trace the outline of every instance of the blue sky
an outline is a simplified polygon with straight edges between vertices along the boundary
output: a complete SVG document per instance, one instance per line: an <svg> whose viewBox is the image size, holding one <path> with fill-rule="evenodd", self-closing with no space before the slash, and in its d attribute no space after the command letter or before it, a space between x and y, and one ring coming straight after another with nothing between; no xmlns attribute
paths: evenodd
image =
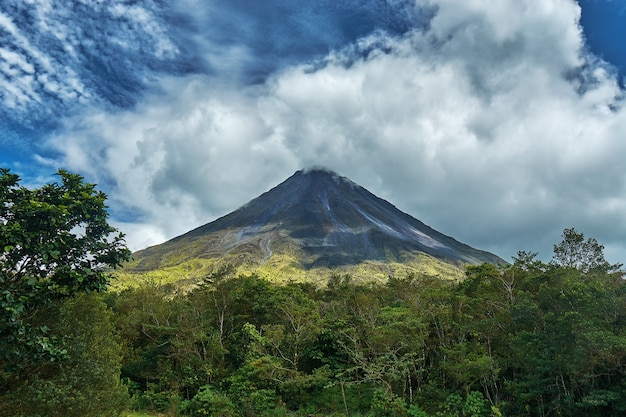
<svg viewBox="0 0 626 417"><path fill-rule="evenodd" d="M591 51L604 60L615 66L620 73L620 78L624 87L623 79L626 72L626 48L623 43L626 41L626 3L618 0L580 0L579 3L582 9L581 22L584 31L586 42Z"/></svg>
<svg viewBox="0 0 626 417"><path fill-rule="evenodd" d="M322 165L339 172L436 229L469 244L509 259L519 250L536 251L547 260L564 227L574 227L604 244L610 261L626 263L626 199L624 79L626 70L626 4L616 0L501 0L437 0L253 1L182 0L178 2L99 0L72 2L0 0L0 166L9 167L33 186L52 179L57 167L71 170L98 184L108 195L113 221L126 235L132 250L159 243L232 211L304 167Z"/></svg>

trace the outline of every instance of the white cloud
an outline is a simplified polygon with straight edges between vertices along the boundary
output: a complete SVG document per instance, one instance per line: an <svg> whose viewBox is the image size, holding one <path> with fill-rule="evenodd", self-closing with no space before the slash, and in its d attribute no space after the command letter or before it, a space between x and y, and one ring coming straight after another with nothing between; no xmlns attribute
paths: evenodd
<svg viewBox="0 0 626 417"><path fill-rule="evenodd" d="M287 67L259 86L237 86L227 74L224 78L203 76L160 80L164 93L147 98L135 109L113 114L97 113L66 121L66 129L48 143L62 154L62 163L102 183L113 183L110 193L114 206L135 210L141 217L133 224L124 225L133 249L180 234L236 208L302 167L325 164L443 232L508 259L518 250L534 250L549 258L552 244L558 242L562 228L573 226L606 244L608 255L624 254L626 181L622 158L625 154L626 111L621 106L623 94L607 65L583 54L583 38L578 22L580 11L576 3L568 0L505 1L441 0L429 30L415 30L400 38L379 32L343 50L331 52L323 63Z"/></svg>
<svg viewBox="0 0 626 417"><path fill-rule="evenodd" d="M93 182L115 184L115 190L110 196L112 204L136 211L145 225L127 226L128 240L135 250L146 240L144 230L149 229L152 237L170 237L211 220L243 204L262 187L268 187L286 171L298 170L298 162L272 130L257 114L255 91L249 91L250 97L196 77L183 80L166 80L162 83L167 93L156 96L133 111L111 114L97 112L69 120L63 134L51 138L47 145L64 153L62 165L83 173Z"/></svg>
<svg viewBox="0 0 626 417"><path fill-rule="evenodd" d="M129 27L127 31L122 33L122 37L114 39L119 44L133 49L139 53L138 49L147 47L154 50L155 56L160 59L175 57L179 52L177 48L170 39L163 27L162 28L151 12L145 8L138 5L129 5L121 3L115 3L108 6L108 10L113 18L128 22ZM136 43L137 39L133 39L134 42L129 44L125 38L128 37L128 33L137 34L147 34L152 42L150 43L144 42Z"/></svg>

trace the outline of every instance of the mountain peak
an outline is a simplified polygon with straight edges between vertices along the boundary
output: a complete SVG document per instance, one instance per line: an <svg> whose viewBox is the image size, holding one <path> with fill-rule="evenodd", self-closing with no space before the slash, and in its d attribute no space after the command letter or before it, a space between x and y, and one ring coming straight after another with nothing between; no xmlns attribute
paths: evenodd
<svg viewBox="0 0 626 417"><path fill-rule="evenodd" d="M319 165L316 165L296 171L295 175L299 173L303 175L312 174L327 174L333 176L338 176L338 174L334 171L324 166Z"/></svg>
<svg viewBox="0 0 626 417"><path fill-rule="evenodd" d="M326 188L345 187L354 188L359 186L346 177L343 176L332 170L322 167L313 167L311 168L298 170L290 177L276 187L274 188L294 187L299 188L309 186L318 189Z"/></svg>

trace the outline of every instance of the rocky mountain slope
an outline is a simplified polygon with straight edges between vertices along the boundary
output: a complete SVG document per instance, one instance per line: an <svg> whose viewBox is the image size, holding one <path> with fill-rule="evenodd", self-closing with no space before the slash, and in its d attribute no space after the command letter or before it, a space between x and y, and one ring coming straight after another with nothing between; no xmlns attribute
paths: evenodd
<svg viewBox="0 0 626 417"><path fill-rule="evenodd" d="M335 272L355 274L360 278L381 277L409 271L457 277L461 275L464 264L491 263L504 263L502 259L493 254L473 248L435 230L346 178L325 169L300 170L282 183L231 213L214 221L164 243L136 253L132 262L124 268L123 275L143 275L172 280L201 278L225 263L235 265L239 271L255 271L263 275L281 279L316 279Z"/></svg>

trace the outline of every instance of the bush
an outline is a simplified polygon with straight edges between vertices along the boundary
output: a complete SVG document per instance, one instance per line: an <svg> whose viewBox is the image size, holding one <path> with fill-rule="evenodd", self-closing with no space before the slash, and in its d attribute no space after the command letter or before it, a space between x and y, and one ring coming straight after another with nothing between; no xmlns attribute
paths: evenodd
<svg viewBox="0 0 626 417"><path fill-rule="evenodd" d="M136 400L136 407L139 409L144 409L161 412L166 411L170 407L171 403L171 394L166 391L160 391L154 390L154 387L149 386L149 388L138 396Z"/></svg>
<svg viewBox="0 0 626 417"><path fill-rule="evenodd" d="M408 415L405 401L394 394L385 390L379 389L374 391L369 416L374 417L403 417Z"/></svg>
<svg viewBox="0 0 626 417"><path fill-rule="evenodd" d="M236 417L239 416L231 400L224 394L207 385L200 388L199 392L190 400L186 401L181 404L181 412L185 415L194 416Z"/></svg>

